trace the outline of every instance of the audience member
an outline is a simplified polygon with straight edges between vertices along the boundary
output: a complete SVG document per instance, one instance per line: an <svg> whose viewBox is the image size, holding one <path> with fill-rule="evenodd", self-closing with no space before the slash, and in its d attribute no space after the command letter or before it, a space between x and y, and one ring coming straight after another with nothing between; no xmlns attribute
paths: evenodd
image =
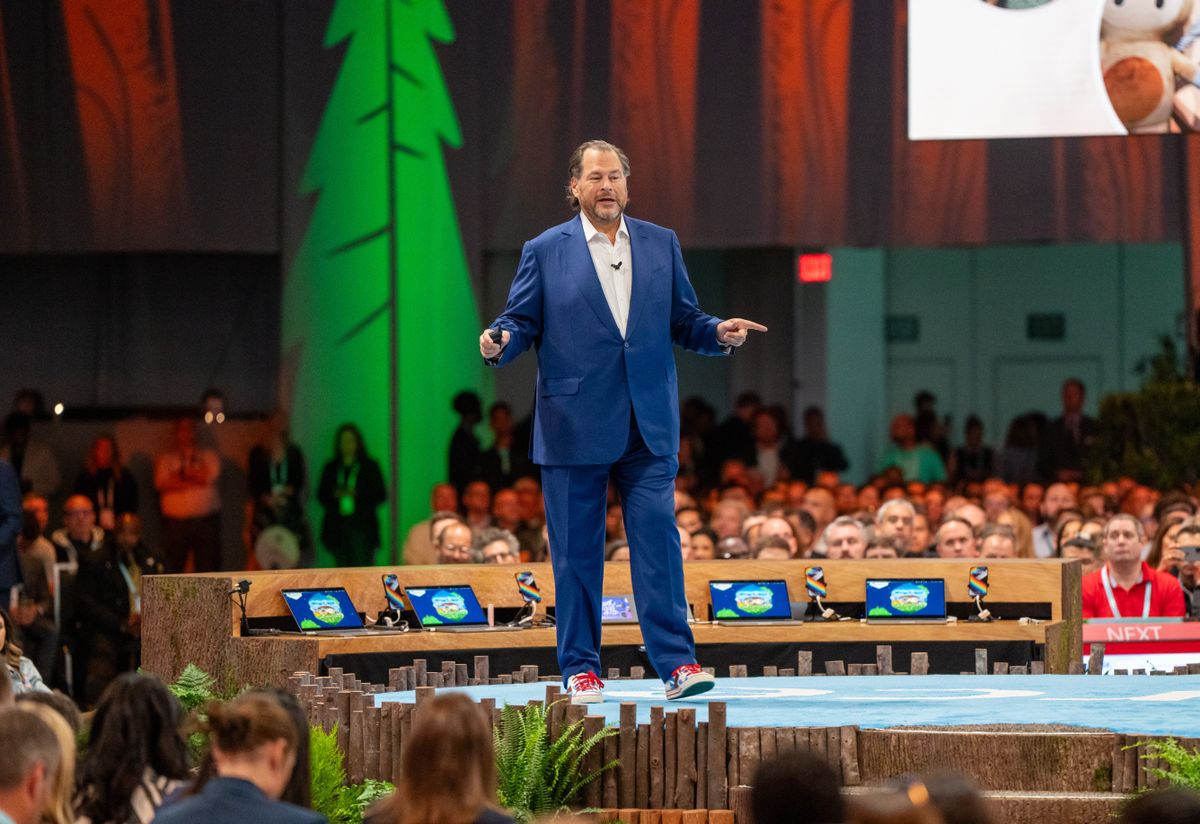
<svg viewBox="0 0 1200 824"><path fill-rule="evenodd" d="M704 526L704 522L703 517L699 508L693 505L679 508L676 512L676 524L690 533L693 533Z"/></svg>
<svg viewBox="0 0 1200 824"><path fill-rule="evenodd" d="M1039 452L1039 469L1043 477L1052 481L1078 482L1081 478L1084 466L1092 444L1099 432L1098 422L1083 412L1086 388L1083 382L1077 378L1070 378L1063 383L1061 390L1062 415L1050 422L1046 429Z"/></svg>
<svg viewBox="0 0 1200 824"><path fill-rule="evenodd" d="M1104 565L1084 578L1082 586L1082 609L1084 618L1118 618L1181 617L1186 614L1185 596L1178 580L1169 574L1155 570L1141 559L1141 548L1144 537L1141 521L1132 515L1119 513L1107 522L1102 537Z"/></svg>
<svg viewBox="0 0 1200 824"><path fill-rule="evenodd" d="M32 691L50 692L49 688L44 682L42 676L32 661L23 655L16 638L17 628L6 610L0 607L0 654L14 695Z"/></svg>
<svg viewBox="0 0 1200 824"><path fill-rule="evenodd" d="M511 486L517 476L528 469L528 457L514 451L514 424L511 409L505 402L496 402L489 408L488 421L493 438L491 447L481 453L480 462L481 478L488 483L491 489L500 490Z"/></svg>
<svg viewBox="0 0 1200 824"><path fill-rule="evenodd" d="M74 493L87 496L94 505L99 525L104 529L110 531L115 528L117 515L138 512L138 491L135 479L121 464L118 447L112 434L102 434L94 440L84 467L76 479L73 489Z"/></svg>
<svg viewBox="0 0 1200 824"><path fill-rule="evenodd" d="M1145 560L1153 568L1163 571L1177 570L1183 562L1183 553L1177 539L1180 532L1188 521L1185 519L1173 521L1158 530L1151 544L1151 549Z"/></svg>
<svg viewBox="0 0 1200 824"><path fill-rule="evenodd" d="M0 761L0 819L6 819L17 824L40 824L45 812L54 799L54 788L64 770L65 755L53 725L28 707L0 706L0 751L6 754Z"/></svg>
<svg viewBox="0 0 1200 824"><path fill-rule="evenodd" d="M474 391L461 391L452 399L452 408L460 418L449 444L447 477L461 497L468 483L481 477L482 469L482 450L478 439L474 432L475 428L482 419L482 401Z"/></svg>
<svg viewBox="0 0 1200 824"><path fill-rule="evenodd" d="M21 531L22 520L21 495L19 479L13 467L7 460L0 458L0 606L10 604L10 590L21 582L22 574L18 551L18 537Z"/></svg>
<svg viewBox="0 0 1200 824"><path fill-rule="evenodd" d="M819 535L837 515L835 497L828 489L820 487L812 487L805 492L800 509L811 515L814 521L814 533Z"/></svg>
<svg viewBox="0 0 1200 824"><path fill-rule="evenodd" d="M974 530L970 522L966 520L952 515L940 526L936 534L935 548L938 557L945 558L966 558L977 557L978 553Z"/></svg>
<svg viewBox="0 0 1200 824"><path fill-rule="evenodd" d="M883 536L874 536L867 543L863 557L869 560L888 560L901 558L900 550L894 538Z"/></svg>
<svg viewBox="0 0 1200 824"><path fill-rule="evenodd" d="M1046 490L1041 483L1031 482L1021 486L1018 501L1018 505L1020 509L1032 523L1038 520L1040 513L1040 506Z"/></svg>
<svg viewBox="0 0 1200 824"><path fill-rule="evenodd" d="M55 709L47 705L38 703L26 703L18 707L32 714L49 726L57 741L60 754L59 766L42 809L41 824L76 824L73 801L74 793L76 753L76 742L75 737L66 719Z"/></svg>
<svg viewBox="0 0 1200 824"><path fill-rule="evenodd" d="M718 541L732 537L740 538L743 530L743 523L748 513L744 504L736 501L720 501L713 509L710 526L717 535Z"/></svg>
<svg viewBox="0 0 1200 824"><path fill-rule="evenodd" d="M623 539L606 542L605 555L605 561L624 562L628 562L630 558L629 545L627 541Z"/></svg>
<svg viewBox="0 0 1200 824"><path fill-rule="evenodd" d="M781 481L790 480L795 470L795 462L787 430L780 411L773 408L765 408L758 411L753 420L754 453L749 465L758 471L764 487L769 488Z"/></svg>
<svg viewBox="0 0 1200 824"><path fill-rule="evenodd" d="M1087 537L1077 535L1064 543L1060 548L1062 558L1069 560L1079 560L1081 564L1081 572L1084 577L1100 568L1100 546L1098 542Z"/></svg>
<svg viewBox="0 0 1200 824"><path fill-rule="evenodd" d="M513 820L501 812L496 801L495 759L490 721L469 696L459 693L448 693L429 699L424 705L401 755L400 779L394 794L378 803L367 815L368 824L443 824L448 821L467 824L513 824Z"/></svg>
<svg viewBox="0 0 1200 824"><path fill-rule="evenodd" d="M796 442L793 452L795 465L795 478L811 485L815 482L818 474L827 471L838 473L850 467L841 447L829 439L823 410L817 406L808 406L803 413L804 436Z"/></svg>
<svg viewBox="0 0 1200 824"><path fill-rule="evenodd" d="M54 531L50 538L58 563L76 564L103 549L108 538L104 530L97 525L94 508L90 499L81 495L71 495L65 502L63 512L65 526Z"/></svg>
<svg viewBox="0 0 1200 824"><path fill-rule="evenodd" d="M740 537L733 536L719 539L716 548L715 558L725 560L748 559L751 554L750 548L746 542Z"/></svg>
<svg viewBox="0 0 1200 824"><path fill-rule="evenodd" d="M983 444L983 424L979 417L972 415L966 419L964 432L965 436L965 443L952 451L947 470L952 483L981 482L994 474L995 462L993 449Z"/></svg>
<svg viewBox="0 0 1200 824"><path fill-rule="evenodd" d="M830 560L853 559L863 558L870 536L869 530L857 520L848 516L839 516L827 526L822 536L821 542L824 546L825 556Z"/></svg>
<svg viewBox="0 0 1200 824"><path fill-rule="evenodd" d="M690 533L681 527L676 526L680 537L680 544L682 559L685 561L692 560L692 541Z"/></svg>
<svg viewBox="0 0 1200 824"><path fill-rule="evenodd" d="M1200 821L1200 794L1191 788L1179 786L1170 786L1133 796L1125 805L1116 819L1116 824L1195 824Z"/></svg>
<svg viewBox="0 0 1200 824"><path fill-rule="evenodd" d="M765 759L757 766L752 779L751 804L754 822L813 822L817 824L839 824L846 821L846 809L840 790L840 780L824 759L805 751L793 751Z"/></svg>
<svg viewBox="0 0 1200 824"><path fill-rule="evenodd" d="M884 502L876 512L874 533L884 537L891 537L895 539L903 554L915 554L923 550L913 544L913 530L915 519L915 509L909 501L903 498L896 498Z"/></svg>
<svg viewBox="0 0 1200 824"><path fill-rule="evenodd" d="M982 508L968 501L958 504L953 507L947 506L945 518L955 517L960 518L966 521L976 530L980 529L987 520L986 514Z"/></svg>
<svg viewBox="0 0 1200 824"><path fill-rule="evenodd" d="M914 419L908 415L901 414L893 418L890 429L892 445L884 455L878 467L881 473L892 467L898 468L904 480L917 480L925 484L946 481L946 474L942 459L930 445L917 441Z"/></svg>
<svg viewBox="0 0 1200 824"><path fill-rule="evenodd" d="M279 800L292 779L301 737L291 716L271 694L251 691L226 704L210 704L201 727L209 733L215 776L197 793L160 810L154 820L163 824L240 824L246 821L269 822L273 824L318 824L325 821L324 816L300 806Z"/></svg>
<svg viewBox="0 0 1200 824"><path fill-rule="evenodd" d="M909 551L913 557L923 557L932 554L933 532L929 516L923 508L915 508L912 531L912 538L909 544Z"/></svg>
<svg viewBox="0 0 1200 824"><path fill-rule="evenodd" d="M1045 424L1045 415L1034 412L1016 417L1010 422L1003 448L1000 455L999 474L1006 481L1011 483L1026 484L1039 482L1042 476L1039 470L1039 445L1041 438L1041 431Z"/></svg>
<svg viewBox="0 0 1200 824"><path fill-rule="evenodd" d="M189 748L181 730L185 715L178 701L161 681L152 676L128 673L120 676L107 687L98 702L89 733L86 753L80 765L76 801L80 824L148 824L164 801L189 775Z"/></svg>
<svg viewBox="0 0 1200 824"><path fill-rule="evenodd" d="M58 493L62 485L61 473L58 462L49 446L32 436L32 417L15 410L5 418L0 446L0 457L8 461L19 476L21 492L32 492L50 499Z"/></svg>
<svg viewBox="0 0 1200 824"><path fill-rule="evenodd" d="M716 554L717 537L714 531L707 527L700 527L691 533L692 560L712 560Z"/></svg>
<svg viewBox="0 0 1200 824"><path fill-rule="evenodd" d="M472 551L473 541L471 528L463 522L451 522L442 528L435 541L435 547L438 564L467 564L472 562Z"/></svg>
<svg viewBox="0 0 1200 824"><path fill-rule="evenodd" d="M1012 529L1015 541L1017 557L1022 558L1035 558L1032 530L1032 525L1029 519L1021 509L1010 508L996 517L995 523L1007 526Z"/></svg>
<svg viewBox="0 0 1200 824"><path fill-rule="evenodd" d="M520 561L519 545L515 536L507 530L495 527L490 527L481 531L475 539L472 549L472 556L479 562L487 564L508 565L516 564Z"/></svg>
<svg viewBox="0 0 1200 824"><path fill-rule="evenodd" d="M769 517L764 520L758 531L757 540L761 540L767 537L777 537L783 540L791 559L800 557L800 544L794 528L786 518L776 517Z"/></svg>
<svg viewBox="0 0 1200 824"><path fill-rule="evenodd" d="M311 533L305 509L308 493L308 474L305 459L298 445L291 440L289 433L289 419L287 413L277 409L267 421L263 442L252 448L248 460L248 487L252 509L251 522L251 547L255 546L260 534L269 527L278 526L288 530L295 538L299 552L297 566L310 568L315 560Z"/></svg>
<svg viewBox="0 0 1200 824"><path fill-rule="evenodd" d="M434 486L431 493L431 517L414 524L409 530L402 549L402 561L408 565L424 565L436 563L436 554L434 544L433 526L440 516L448 516L458 520L458 495L456 489L449 483L441 483Z"/></svg>
<svg viewBox="0 0 1200 824"><path fill-rule="evenodd" d="M755 458L755 445L753 433L753 422L762 405L761 397L756 392L743 392L736 399L733 414L713 430L707 450L711 462L714 467L723 467L726 461L737 460L748 466Z"/></svg>
<svg viewBox="0 0 1200 824"><path fill-rule="evenodd" d="M18 544L23 580L19 598L12 611L12 618L17 626L27 655L48 682L53 682L56 658L58 654L59 630L55 623L51 585L53 579L54 553L45 539L38 535L36 518L30 512L24 512Z"/></svg>
<svg viewBox="0 0 1200 824"><path fill-rule="evenodd" d="M38 691L24 692L15 696L15 704L41 704L58 713L66 722L74 738L78 736L83 724L83 716L75 702L69 696L57 690L45 691ZM1 683L7 679L0 679Z"/></svg>
<svg viewBox="0 0 1200 824"><path fill-rule="evenodd" d="M1011 559L1017 557L1016 537L1011 527L996 523L989 523L982 526L978 533L978 544L980 557L991 559Z"/></svg>
<svg viewBox="0 0 1200 824"><path fill-rule="evenodd" d="M190 554L195 572L217 571L221 565L221 500L217 484L220 474L220 458L214 450L197 445L196 422L190 418L181 418L175 424L173 449L160 455L155 464L155 486L158 491L162 517L161 538L168 572L177 573L184 571Z"/></svg>
<svg viewBox="0 0 1200 824"><path fill-rule="evenodd" d="M767 535L759 538L754 546L752 557L756 560L783 561L793 558L788 542L781 537L774 535Z"/></svg>
<svg viewBox="0 0 1200 824"><path fill-rule="evenodd" d="M505 488L497 491L492 499L492 526L504 529L516 535L523 525L520 518L520 503L516 492L512 489Z"/></svg>
<svg viewBox="0 0 1200 824"><path fill-rule="evenodd" d="M1041 522L1033 531L1034 550L1037 557L1044 558L1056 556L1057 538L1055 528L1057 519L1062 510L1073 509L1076 505L1076 499L1071 487L1064 483L1053 483L1047 489L1039 507Z"/></svg>
<svg viewBox="0 0 1200 824"><path fill-rule="evenodd" d="M387 490L379 464L369 455L361 433L355 424L345 423L338 428L334 441L334 455L323 467L318 490L318 501L325 510L321 538L326 548L341 566L373 566L376 551L381 544L377 508L387 500Z"/></svg>
<svg viewBox="0 0 1200 824"><path fill-rule="evenodd" d="M468 483L461 496L466 521L474 533L492 525L491 507L492 499L491 490L486 481L476 480Z"/></svg>

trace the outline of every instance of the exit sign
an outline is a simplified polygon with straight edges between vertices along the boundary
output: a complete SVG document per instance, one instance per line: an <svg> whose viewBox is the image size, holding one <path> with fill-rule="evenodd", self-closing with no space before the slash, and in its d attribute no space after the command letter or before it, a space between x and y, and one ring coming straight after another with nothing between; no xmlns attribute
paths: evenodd
<svg viewBox="0 0 1200 824"><path fill-rule="evenodd" d="M829 282L832 277L832 255L827 253L815 253L813 254L800 254L797 259L797 278L800 283L820 283Z"/></svg>

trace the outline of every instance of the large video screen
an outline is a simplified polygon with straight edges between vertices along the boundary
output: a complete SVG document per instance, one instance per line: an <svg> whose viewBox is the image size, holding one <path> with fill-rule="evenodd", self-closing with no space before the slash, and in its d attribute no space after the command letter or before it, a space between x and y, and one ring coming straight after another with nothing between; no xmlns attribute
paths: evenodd
<svg viewBox="0 0 1200 824"><path fill-rule="evenodd" d="M1200 130L1200 3L1195 0L909 0L908 63L909 137L913 140L1144 134Z"/></svg>

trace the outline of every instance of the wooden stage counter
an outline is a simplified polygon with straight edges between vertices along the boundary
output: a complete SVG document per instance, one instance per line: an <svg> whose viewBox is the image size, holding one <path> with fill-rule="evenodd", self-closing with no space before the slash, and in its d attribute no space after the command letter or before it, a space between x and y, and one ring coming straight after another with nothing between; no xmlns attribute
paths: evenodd
<svg viewBox="0 0 1200 824"><path fill-rule="evenodd" d="M340 638L300 636L240 637L238 611L230 594L238 580L250 580L246 614L253 620L286 616L280 589L343 585L359 610L372 617L386 606L380 576L395 572L402 586L432 586L471 583L484 606L516 607L522 604L512 575L517 569L534 571L546 606L554 605L553 579L549 564L531 564L518 567L468 566L386 567L153 576L146 579L143 603L143 669L172 680L189 661L216 675L221 684L283 684L293 671L319 672L328 656L397 656L397 664L410 662L415 652L454 659L454 652L527 651L532 663L553 661L554 629L485 634L421 632ZM793 626L729 627L698 623L692 627L703 664L706 650L740 650L739 663L754 664L755 648L771 649L776 656L808 648L858 649L863 660L873 660L876 644L960 647L969 650L991 644L1023 644L1045 663L1046 672L1067 672L1070 663L1082 657L1080 579L1079 562L1055 560L991 560L988 604L1014 618L990 623L961 621L946 625L870 625L857 621L805 623ZM861 604L867 577L944 578L951 613L973 610L967 592L968 571L979 560L908 559L900 561L823 561L830 604ZM804 561L704 561L685 564L685 590L699 618L708 616L708 580L786 579L793 600L804 600ZM637 625L612 625L604 627L604 647L636 650L642 639ZM606 564L605 594L631 593L628 563ZM1017 614L1043 618L1043 623L1017 623ZM907 669L906 659L896 658L896 669ZM543 662L543 672L556 672ZM814 653L814 669L822 657Z"/></svg>

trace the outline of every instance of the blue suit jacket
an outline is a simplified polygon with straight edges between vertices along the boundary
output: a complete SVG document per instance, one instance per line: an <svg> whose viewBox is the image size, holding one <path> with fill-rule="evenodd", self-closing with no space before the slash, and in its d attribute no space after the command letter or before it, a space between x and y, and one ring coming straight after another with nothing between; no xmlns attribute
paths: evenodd
<svg viewBox="0 0 1200 824"><path fill-rule="evenodd" d="M271 800L256 786L242 779L216 777L209 780L199 793L160 808L153 820L159 824L277 824L326 824L327 820L325 816L312 810L280 801Z"/></svg>
<svg viewBox="0 0 1200 824"><path fill-rule="evenodd" d="M708 355L725 354L715 335L719 320L701 311L686 272L677 236L666 228L625 216L630 236L633 279L626 337L621 336L605 299L579 217L546 231L525 244L505 310L491 326L510 331L511 339L493 365L504 365L533 345L539 363L531 456L536 463L546 465L578 465L612 463L620 457L627 446L631 408L648 449L660 457L679 452L678 386L672 344Z"/></svg>

